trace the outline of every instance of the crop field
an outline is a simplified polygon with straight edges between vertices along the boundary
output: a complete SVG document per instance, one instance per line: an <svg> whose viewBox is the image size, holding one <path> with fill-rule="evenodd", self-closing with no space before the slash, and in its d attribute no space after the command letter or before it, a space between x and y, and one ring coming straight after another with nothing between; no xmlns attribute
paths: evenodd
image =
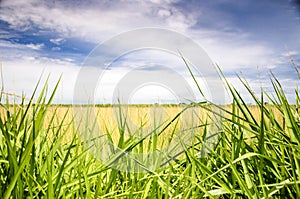
<svg viewBox="0 0 300 199"><path fill-rule="evenodd" d="M248 105L230 83L226 83L232 99L231 105L221 105L205 102L182 105L100 105L90 108L84 105L81 112L93 111L94 117L89 114L83 114L85 120L78 120L75 109L80 108L66 105L55 105L51 103L56 92L46 95L46 86L40 94L34 93L38 100L14 104L10 103L6 95L1 92L0 147L0 197L5 199L12 198L200 198L300 198L300 133L299 94L295 87L296 104L289 104L279 82L274 76L272 80L275 95L271 97L263 91L257 95L243 82L256 104ZM90 139L98 139L82 132L99 132L113 147L109 150ZM166 155L161 153L174 139L181 148ZM136 159L128 154L157 154L149 160ZM94 156L106 151L110 154L103 159ZM211 134L215 134L213 143L206 142ZM191 132L193 137L183 137ZM205 147L205 154L201 153ZM269 103L263 103L267 99Z"/></svg>

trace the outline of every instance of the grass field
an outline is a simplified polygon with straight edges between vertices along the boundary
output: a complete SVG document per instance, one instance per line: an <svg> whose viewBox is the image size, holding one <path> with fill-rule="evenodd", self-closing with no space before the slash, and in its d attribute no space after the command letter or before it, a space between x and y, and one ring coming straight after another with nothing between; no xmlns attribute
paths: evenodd
<svg viewBox="0 0 300 199"><path fill-rule="evenodd" d="M103 162L93 156L91 152L86 148L85 141L79 135L81 130L78 126L72 113L72 107L55 105L50 104L55 93L46 98L46 86L35 103L10 104L4 93L1 94L0 146L0 197L5 199L10 198L162 198L199 198L203 197L218 198L300 198L300 135L299 94L295 87L296 104L289 104L279 82L273 76L272 83L276 95L272 97L262 91L258 96L254 95L251 89L243 82L256 103L255 105L247 105L237 91L227 83L228 89L233 100L231 105L223 106L213 104L201 103L183 106L162 106L168 117L168 121L149 122L150 118L147 114L152 106L130 106L128 110L129 116L120 113L119 117L115 117L114 110L120 110L109 106L98 107L94 109L97 115L96 123L109 141L119 148ZM173 134L187 129L193 131L194 135L191 146L187 146L178 156L170 157L168 164L156 160L150 163L156 164L156 170L147 169L145 165L138 164L137 172L128 172L121 166L133 164L136 160L125 158L128 153L133 152L140 154L163 150L164 146L174 139ZM218 126L218 137L213 146L204 157L199 155L205 145L209 130L214 130L213 126ZM196 119L181 122L182 116L191 109ZM222 120L216 123L209 116L216 115ZM263 102L268 97L269 105Z"/></svg>

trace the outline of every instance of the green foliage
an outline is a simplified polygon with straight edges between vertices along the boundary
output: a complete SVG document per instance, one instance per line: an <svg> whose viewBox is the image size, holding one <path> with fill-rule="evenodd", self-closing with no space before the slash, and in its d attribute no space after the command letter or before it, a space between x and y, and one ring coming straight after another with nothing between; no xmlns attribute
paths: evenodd
<svg viewBox="0 0 300 199"><path fill-rule="evenodd" d="M43 88L35 104L32 103L37 87L32 96L29 104L25 104L25 97L20 105L15 104L11 105L2 92L1 97L1 106L5 111L5 115L0 116L0 197L5 199L12 198L154 198L199 198L203 197L232 198L246 197L251 198L300 198L300 156L299 95L296 89L296 105L289 104L278 80L273 76L271 80L276 95L271 97L263 91L257 97L245 81L241 80L258 107L259 117L255 116L250 106L246 104L241 95L226 81L227 87L233 99L230 110L224 106L215 104L192 104L174 117L179 117L187 108L197 105L222 117L222 128L217 141L210 153L203 157L199 156L204 144L208 123L195 127L199 132L195 139L194 145L187 148L181 154L180 158L174 157L172 161L156 171L150 171L142 173L131 173L119 171L108 166L116 162L126 153L117 153L108 160L105 164L91 156L76 133L77 129L73 122L66 122L67 113L60 120L59 125L54 125L54 120L58 117L55 110L45 124L45 118L58 84L49 98L46 97L47 85ZM126 118L120 118L118 130L120 134L119 139L115 144L125 151L145 152L156 150L158 136L164 136L165 129L170 127L170 123L165 124L160 130L155 129L144 137L138 139L133 137L125 138L124 133L126 129ZM71 139L66 142L66 133L72 131ZM106 132L108 139L113 142L111 132ZM142 144L148 139L152 142L146 147ZM267 105L263 102L266 97L271 103ZM283 118L281 123L277 118ZM212 106L216 109L208 108Z"/></svg>

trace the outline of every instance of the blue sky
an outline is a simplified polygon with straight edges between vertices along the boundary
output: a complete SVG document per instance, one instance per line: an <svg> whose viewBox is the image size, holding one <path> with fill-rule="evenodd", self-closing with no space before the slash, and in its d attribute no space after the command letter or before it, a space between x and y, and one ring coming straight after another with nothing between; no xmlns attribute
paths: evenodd
<svg viewBox="0 0 300 199"><path fill-rule="evenodd" d="M51 74L50 84L54 84L60 74L64 76L55 100L58 103L68 103L72 102L74 86L78 72L85 59L91 51L100 44L118 34L138 28L155 27L176 31L193 39L208 53L214 63L219 64L226 76L241 92L245 93L238 81L235 73L241 74L247 79L252 87L258 92L260 85L271 91L269 82L270 70L280 79L290 100L293 101L295 88L299 85L299 80L291 64L288 53L290 53L298 66L300 61L300 7L298 1L266 0L257 1L249 0L236 1L228 0L203 1L199 0L182 1L178 0L150 0L140 1L136 0L102 1L90 0L86 1L72 0L2 0L0 4L0 55L6 92L20 94L24 92L29 96L42 72ZM162 58L156 53L150 55L157 58L151 64L147 58L150 52L141 52L133 57L129 55L115 62L110 69L110 73L102 83L102 91L98 91L99 102L109 103L111 96L110 92L122 76L134 66L144 64L171 65L177 67L173 56ZM164 99L168 103L168 98L172 98L170 92L155 92L155 86L149 86L145 90L141 89L132 96L139 96L135 101L140 103ZM177 70L188 79L185 69L181 68Z"/></svg>

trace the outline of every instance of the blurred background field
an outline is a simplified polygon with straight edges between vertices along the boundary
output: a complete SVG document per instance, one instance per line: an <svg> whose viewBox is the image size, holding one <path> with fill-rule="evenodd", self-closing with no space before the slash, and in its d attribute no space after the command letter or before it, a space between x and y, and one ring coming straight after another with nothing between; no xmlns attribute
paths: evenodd
<svg viewBox="0 0 300 199"><path fill-rule="evenodd" d="M264 91L258 96L251 93L256 105L248 105L233 87L227 84L233 100L231 105L221 105L210 103L196 103L188 105L130 105L100 106L92 107L84 106L80 109L65 105L56 105L51 103L54 93L47 98L43 88L37 101L21 104L9 103L4 93L1 97L0 122L0 196L5 199L30 197L35 198L45 197L50 198L197 198L205 197L234 198L240 197L257 198L300 198L300 142L299 97L297 87L295 91L296 104L289 104L279 83L274 77L273 84L276 95L271 97ZM82 133L89 136L91 132L101 133L111 144L102 146L93 141L99 139L92 134L92 137L82 137ZM182 150L166 151L161 151L172 142L179 144ZM95 156L95 152L110 152L104 161ZM76 114L82 114L84 120L76 120ZM216 134L212 142L208 142L210 134ZM193 137L185 137L188 133L192 133ZM267 97L269 104L263 102ZM137 154L144 154L141 159ZM85 128L78 128L81 124ZM180 141L189 141L188 144Z"/></svg>

